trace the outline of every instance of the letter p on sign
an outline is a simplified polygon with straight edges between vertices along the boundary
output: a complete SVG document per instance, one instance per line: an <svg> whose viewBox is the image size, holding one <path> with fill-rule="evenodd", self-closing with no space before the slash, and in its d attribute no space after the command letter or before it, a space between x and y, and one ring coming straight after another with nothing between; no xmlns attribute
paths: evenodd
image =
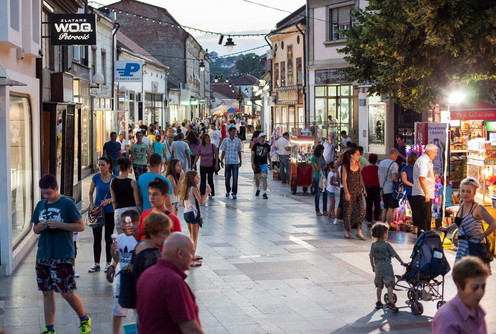
<svg viewBox="0 0 496 334"><path fill-rule="evenodd" d="M142 62L136 61L116 61L115 66L116 75L115 76L116 81L127 82L131 82L129 81L135 82L137 81L142 82Z"/></svg>

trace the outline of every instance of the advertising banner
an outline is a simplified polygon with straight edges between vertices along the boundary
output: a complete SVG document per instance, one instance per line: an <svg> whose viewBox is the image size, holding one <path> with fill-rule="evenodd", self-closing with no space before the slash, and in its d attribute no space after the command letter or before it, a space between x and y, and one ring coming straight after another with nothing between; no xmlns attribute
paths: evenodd
<svg viewBox="0 0 496 334"><path fill-rule="evenodd" d="M53 14L51 20L51 41L52 45L96 45L96 33L95 14Z"/></svg>
<svg viewBox="0 0 496 334"><path fill-rule="evenodd" d="M445 152L447 145L447 123L437 123L415 122L415 144L420 145L435 144L438 148L437 155L433 162L434 173L438 175L442 175L444 171Z"/></svg>
<svg viewBox="0 0 496 334"><path fill-rule="evenodd" d="M123 61L119 60L115 62L115 82L142 82L143 78L143 61Z"/></svg>

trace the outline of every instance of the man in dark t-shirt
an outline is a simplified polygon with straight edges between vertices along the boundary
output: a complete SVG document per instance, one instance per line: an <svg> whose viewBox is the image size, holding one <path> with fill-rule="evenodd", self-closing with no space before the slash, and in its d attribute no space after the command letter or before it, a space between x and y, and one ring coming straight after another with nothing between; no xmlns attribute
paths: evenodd
<svg viewBox="0 0 496 334"><path fill-rule="evenodd" d="M400 134L399 133L396 137L396 144L398 151L398 156L396 160L396 162L400 170L402 167L406 162L406 146L405 139L404 135Z"/></svg>
<svg viewBox="0 0 496 334"><path fill-rule="evenodd" d="M103 154L104 156L108 156L112 159L113 173L115 175L119 175L119 167L117 161L122 155L121 150L121 143L117 141L117 136L116 132L112 132L110 135L111 140L105 143L103 147Z"/></svg>
<svg viewBox="0 0 496 334"><path fill-rule="evenodd" d="M264 199L268 199L267 190L267 181L268 171L271 167L270 150L270 145L266 143L266 133L261 133L258 138L258 142L252 146L252 150L251 159L255 182L257 187L256 196L259 196L260 192L260 180L262 180L263 196Z"/></svg>

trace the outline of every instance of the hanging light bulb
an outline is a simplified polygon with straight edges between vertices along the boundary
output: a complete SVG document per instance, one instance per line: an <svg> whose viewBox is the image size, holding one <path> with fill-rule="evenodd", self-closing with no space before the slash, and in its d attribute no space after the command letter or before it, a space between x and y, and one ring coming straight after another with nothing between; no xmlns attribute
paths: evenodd
<svg viewBox="0 0 496 334"><path fill-rule="evenodd" d="M236 45L233 41L231 37L228 37L226 42L224 46L226 47L229 52L231 52L232 51L234 46L236 46Z"/></svg>

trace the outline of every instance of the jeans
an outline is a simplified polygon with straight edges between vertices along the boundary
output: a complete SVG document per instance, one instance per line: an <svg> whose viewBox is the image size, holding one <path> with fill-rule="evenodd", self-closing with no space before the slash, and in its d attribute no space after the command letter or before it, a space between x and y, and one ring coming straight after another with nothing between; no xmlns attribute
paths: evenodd
<svg viewBox="0 0 496 334"><path fill-rule="evenodd" d="M323 211L327 211L327 191L322 192L319 186L319 179L317 179L313 178L312 180L314 191L315 189L315 210L316 212L320 212L319 205L320 199L321 193L323 197L322 203L323 201Z"/></svg>
<svg viewBox="0 0 496 334"><path fill-rule="evenodd" d="M206 190L207 176L208 178L208 183L211 189L211 195L214 196L215 194L213 178L214 170L214 166L208 167L206 167L200 166L200 175L201 179L200 188L200 192L202 196L205 194Z"/></svg>
<svg viewBox="0 0 496 334"><path fill-rule="evenodd" d="M373 187L367 186L366 189L367 193L367 197L365 198L366 202L366 216L367 222L371 223L372 221L372 210L374 213L374 221L378 221L380 220L381 208L381 204L380 187Z"/></svg>
<svg viewBox="0 0 496 334"><path fill-rule="evenodd" d="M232 195L237 195L238 182L239 164L226 164L225 167L225 181L226 193L230 193L232 189ZM232 188L231 187L231 175L233 179Z"/></svg>
<svg viewBox="0 0 496 334"><path fill-rule="evenodd" d="M283 181L288 182L289 174L289 161L290 155L278 155L280 164L280 177L281 181Z"/></svg>

